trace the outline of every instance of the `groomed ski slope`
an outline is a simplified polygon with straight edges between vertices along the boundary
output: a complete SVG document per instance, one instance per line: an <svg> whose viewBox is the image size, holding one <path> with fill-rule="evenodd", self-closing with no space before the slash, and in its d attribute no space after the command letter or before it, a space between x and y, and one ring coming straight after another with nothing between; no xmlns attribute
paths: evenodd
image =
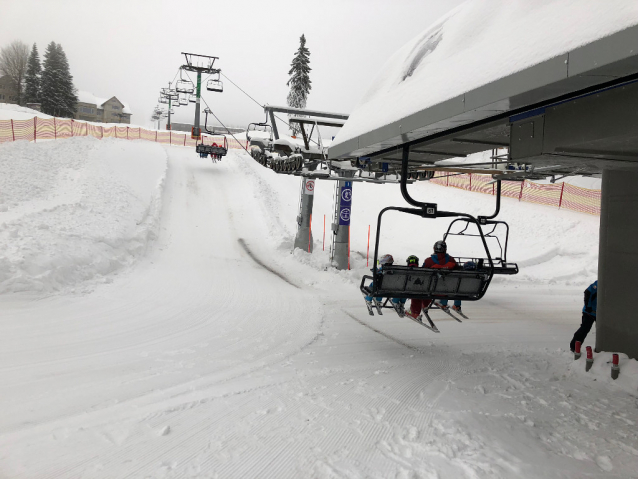
<svg viewBox="0 0 638 479"><path fill-rule="evenodd" d="M401 203L398 187L354 184L352 272L338 272L328 267L328 253L320 250L324 212L330 217L333 183L317 184L314 211L315 253L291 252L300 179L275 175L242 153L232 152L218 164L198 158L191 149L133 142L95 140L94 157L117 158L138 149L126 162L113 167L121 195L144 190L150 206L155 193L162 199L143 250L133 249L117 269L95 271L89 280L78 283L72 274L52 288L18 292L6 290L0 297L0 477L23 478L332 477L468 477L638 477L637 361L622 360L619 381L610 380L606 354L598 356L594 369L585 375L583 361L573 362L566 346L579 323L582 288L595 277L597 218L504 199L503 216L512 227L510 257L523 266L520 276L495 282L483 300L463 307L471 318L461 324L433 315L442 333L437 335L393 314L369 317L356 287L365 270L367 229L382 206ZM445 225L417 224L399 217L387 221L385 248L399 260L414 252L424 259ZM473 213L493 210L491 197L426 184L412 186L415 195ZM37 227L25 205L5 201L1 231L18 231L0 240L20 246ZM38 276L17 255L3 259L22 268L24 278L34 283ZM12 159L23 158L32 148L51 149L51 144L22 145ZM79 149L85 146L79 137L55 143ZM122 228L111 235L123 241L138 229ZM156 157L155 175L136 167ZM7 158L8 145L0 145L0 157ZM134 200L120 202L138 212Z"/></svg>

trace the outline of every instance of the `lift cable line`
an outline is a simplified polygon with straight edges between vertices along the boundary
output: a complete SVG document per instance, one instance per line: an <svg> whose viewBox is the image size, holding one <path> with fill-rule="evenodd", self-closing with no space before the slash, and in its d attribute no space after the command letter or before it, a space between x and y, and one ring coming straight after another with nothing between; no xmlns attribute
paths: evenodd
<svg viewBox="0 0 638 479"><path fill-rule="evenodd" d="M255 103L263 109L267 106L259 102L233 81L225 74L221 73L222 76L237 88ZM274 115L275 118L283 122L286 126L290 127L290 123L278 116ZM321 145L317 141L310 139L309 141L319 146Z"/></svg>

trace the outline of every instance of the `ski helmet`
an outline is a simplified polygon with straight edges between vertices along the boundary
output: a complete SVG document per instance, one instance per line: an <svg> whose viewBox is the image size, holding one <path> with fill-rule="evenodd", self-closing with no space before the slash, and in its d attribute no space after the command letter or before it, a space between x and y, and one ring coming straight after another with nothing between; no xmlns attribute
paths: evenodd
<svg viewBox="0 0 638 479"><path fill-rule="evenodd" d="M382 266L387 265L392 265L394 262L393 256L389 254L385 254L387 255L383 255L379 260L379 264Z"/></svg>
<svg viewBox="0 0 638 479"><path fill-rule="evenodd" d="M447 249L447 245L445 241L439 240L434 245L434 252L438 254L441 253L446 253Z"/></svg>
<svg viewBox="0 0 638 479"><path fill-rule="evenodd" d="M418 257L414 255L410 255L406 260L407 266L418 266L419 264L419 259Z"/></svg>

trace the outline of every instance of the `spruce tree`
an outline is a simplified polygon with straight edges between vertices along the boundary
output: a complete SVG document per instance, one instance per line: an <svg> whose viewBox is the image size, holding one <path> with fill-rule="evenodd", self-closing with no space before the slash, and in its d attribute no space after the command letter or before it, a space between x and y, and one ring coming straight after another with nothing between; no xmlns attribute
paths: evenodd
<svg viewBox="0 0 638 479"><path fill-rule="evenodd" d="M36 43L34 43L28 60L26 76L25 77L25 102L30 103L40 103L40 78L42 70L38 51Z"/></svg>
<svg viewBox="0 0 638 479"><path fill-rule="evenodd" d="M309 59L310 51L305 47L306 41L304 34L300 38L300 45L293 59L289 73L290 78L287 84L290 88L287 100L288 106L295 108L305 108L308 95L311 89L311 82L309 75L311 69L309 66L310 61ZM290 126L294 136L299 132L298 126Z"/></svg>
<svg viewBox="0 0 638 479"><path fill-rule="evenodd" d="M72 118L76 113L78 100L77 91L73 83L73 78L70 72L69 64L66 56L60 44L56 44L60 61L61 73L62 71L60 89L62 95L63 105L63 109L60 116Z"/></svg>
<svg viewBox="0 0 638 479"><path fill-rule="evenodd" d="M41 78L41 95L42 111L53 116L66 117L73 117L76 111L77 103L78 99L73 84L73 78L70 73L68 62L65 54L61 46L51 42L47 47L45 54L44 66Z"/></svg>

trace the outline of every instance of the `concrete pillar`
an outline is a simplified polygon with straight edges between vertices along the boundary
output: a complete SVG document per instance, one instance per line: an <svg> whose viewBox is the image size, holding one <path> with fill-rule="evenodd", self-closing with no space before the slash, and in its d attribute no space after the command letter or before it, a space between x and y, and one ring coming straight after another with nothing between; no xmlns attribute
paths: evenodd
<svg viewBox="0 0 638 479"><path fill-rule="evenodd" d="M352 191L352 181L339 180L338 185L338 199L339 205L336 211L338 215L333 226L334 241L333 262L338 270L345 270L349 268L350 229Z"/></svg>
<svg viewBox="0 0 638 479"><path fill-rule="evenodd" d="M636 296L638 292L638 207L638 171L622 170L604 170L602 182L599 252L598 292L596 351L621 352L632 358L638 358L638 315L636 311Z"/></svg>
<svg viewBox="0 0 638 479"><path fill-rule="evenodd" d="M294 244L294 248L299 248L305 251L312 253L313 249L313 240L311 228L311 223L313 207L315 180L311 179L302 178L302 185L300 214L297 218L298 228Z"/></svg>

